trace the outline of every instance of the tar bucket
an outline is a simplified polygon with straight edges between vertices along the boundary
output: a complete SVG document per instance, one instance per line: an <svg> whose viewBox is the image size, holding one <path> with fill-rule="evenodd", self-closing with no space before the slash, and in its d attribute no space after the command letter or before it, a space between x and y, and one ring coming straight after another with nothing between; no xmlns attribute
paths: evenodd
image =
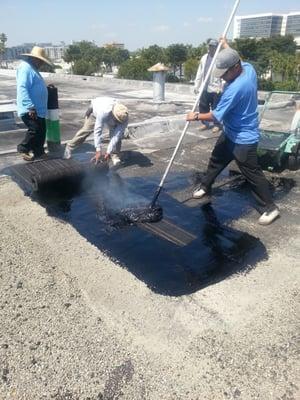
<svg viewBox="0 0 300 400"><path fill-rule="evenodd" d="M48 93L48 109L46 121L46 136L48 151L52 153L59 153L61 150L61 138L60 131L58 97L58 93L57 88L53 85L47 85Z"/></svg>

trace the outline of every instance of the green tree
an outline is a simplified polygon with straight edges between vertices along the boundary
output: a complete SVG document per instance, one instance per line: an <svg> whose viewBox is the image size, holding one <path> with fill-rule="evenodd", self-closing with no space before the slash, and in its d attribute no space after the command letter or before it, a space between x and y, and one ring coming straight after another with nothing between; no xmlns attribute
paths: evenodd
<svg viewBox="0 0 300 400"><path fill-rule="evenodd" d="M299 86L295 80L286 80L288 81L278 82L273 82L274 90L289 91L297 91L299 90Z"/></svg>
<svg viewBox="0 0 300 400"><path fill-rule="evenodd" d="M80 59L90 57L94 55L98 47L92 42L86 41L81 41L69 46L66 50L63 59L67 62L74 62Z"/></svg>
<svg viewBox="0 0 300 400"><path fill-rule="evenodd" d="M149 68L149 64L146 60L141 57L138 58L134 58L126 61L121 64L119 68L118 75L119 78L129 79L140 80L152 80L152 73L146 70Z"/></svg>
<svg viewBox="0 0 300 400"><path fill-rule="evenodd" d="M291 35L288 35L284 36L277 36L259 41L258 43L264 48L263 51L266 51L266 48L269 48L270 51L276 51L283 54L295 55L297 46L293 36Z"/></svg>
<svg viewBox="0 0 300 400"><path fill-rule="evenodd" d="M114 55L114 63L117 67L118 66L130 58L130 54L128 50L126 49L115 49L117 50Z"/></svg>
<svg viewBox="0 0 300 400"><path fill-rule="evenodd" d="M108 71L111 71L113 65L119 65L123 62L129 58L129 51L124 49L119 49L111 47L107 48L101 47L96 46L93 42L85 41L81 41L69 46L66 51L63 58L67 62L73 63L72 64L74 74L81 74L88 75L97 72L101 71L103 62L106 66Z"/></svg>
<svg viewBox="0 0 300 400"><path fill-rule="evenodd" d="M273 51L270 55L270 61L272 69L272 73L274 73L280 77L279 81L297 81L297 72L300 60L299 55L286 55L276 52L278 51Z"/></svg>
<svg viewBox="0 0 300 400"><path fill-rule="evenodd" d="M166 51L167 61L172 65L173 71L174 76L176 73L177 68L179 68L179 72L180 78L182 75L182 65L187 59L188 52L186 46L182 44L172 44L166 48Z"/></svg>
<svg viewBox="0 0 300 400"><path fill-rule="evenodd" d="M124 62L124 61L128 60L130 56L128 50L119 49L111 47L107 47L109 48L102 48L103 54L102 60L106 66L108 71L111 72L113 66L118 66Z"/></svg>
<svg viewBox="0 0 300 400"><path fill-rule="evenodd" d="M184 66L184 76L186 80L191 81L189 80L194 80L196 76L199 64L199 60L196 58L190 58L183 64Z"/></svg>
<svg viewBox="0 0 300 400"><path fill-rule="evenodd" d="M72 63L72 69L74 74L87 75L97 72L101 71L101 66L103 59L103 50L95 45L93 42L85 41L81 41L69 46L65 52L63 59L67 62Z"/></svg>
<svg viewBox="0 0 300 400"><path fill-rule="evenodd" d="M246 39L236 39L234 43L234 47L238 52L241 57L244 61L256 61L257 59L257 41L254 39L244 38Z"/></svg>
<svg viewBox="0 0 300 400"><path fill-rule="evenodd" d="M73 45L70 45L65 51L63 57L64 61L70 63L74 62L78 60L82 57L81 53L80 48L77 44Z"/></svg>
<svg viewBox="0 0 300 400"><path fill-rule="evenodd" d="M199 63L201 57L206 53L207 53L207 44L205 43L203 43L197 47L193 47L192 45L188 45L186 46L187 50L187 59L193 58L197 58Z"/></svg>
<svg viewBox="0 0 300 400"><path fill-rule="evenodd" d="M273 91L274 89L274 85L272 81L268 79L259 79L258 82L258 88L259 90L268 91Z"/></svg>
<svg viewBox="0 0 300 400"><path fill-rule="evenodd" d="M280 79L285 79L286 76L290 76L295 68L293 60L296 52L296 44L292 35L285 36L277 36L269 38L257 39L252 39L248 38L236 39L231 46L237 50L244 61L250 61L254 66L260 78L271 72L271 80L272 78L272 73L280 74L282 78ZM291 68L288 67L287 62L291 65Z"/></svg>
<svg viewBox="0 0 300 400"><path fill-rule="evenodd" d="M88 76L95 72L96 72L95 67L95 65L90 61L82 59L75 61L73 67L73 73L77 75L84 75Z"/></svg>
<svg viewBox="0 0 300 400"><path fill-rule="evenodd" d="M0 36L0 60L2 64L3 56L4 58L5 49L5 45L7 41L7 36L3 33L1 33Z"/></svg>
<svg viewBox="0 0 300 400"><path fill-rule="evenodd" d="M153 45L151 46L143 49L139 51L139 56L145 60L146 60L149 66L150 67L158 63L166 63L167 59L165 52L165 49L157 45Z"/></svg>

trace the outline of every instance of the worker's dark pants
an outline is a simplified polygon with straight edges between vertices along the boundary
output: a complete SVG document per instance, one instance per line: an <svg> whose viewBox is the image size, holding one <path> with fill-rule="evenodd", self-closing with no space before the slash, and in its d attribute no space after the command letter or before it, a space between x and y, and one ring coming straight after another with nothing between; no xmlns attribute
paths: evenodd
<svg viewBox="0 0 300 400"><path fill-rule="evenodd" d="M46 134L46 123L45 118L38 117L34 120L30 118L28 113L21 117L24 123L28 129L25 135L24 139L17 147L17 151L20 153L27 153L31 150L36 158L44 154L44 146Z"/></svg>
<svg viewBox="0 0 300 400"><path fill-rule="evenodd" d="M262 171L258 163L257 156L257 144L236 144L232 142L223 134L221 134L214 148L210 158L206 174L202 180L201 186L205 191L209 192L214 181L224 168L233 160L235 160L241 172L246 179L250 186L254 196L259 203L264 209L264 211L272 209L275 207L271 194L269 184Z"/></svg>
<svg viewBox="0 0 300 400"><path fill-rule="evenodd" d="M204 90L200 98L199 105L199 112L202 113L207 113L215 109L220 99L221 95L221 93L217 93L207 92L207 90ZM219 123L214 121L214 125L220 127L221 129L222 125ZM205 121L202 122L205 124Z"/></svg>

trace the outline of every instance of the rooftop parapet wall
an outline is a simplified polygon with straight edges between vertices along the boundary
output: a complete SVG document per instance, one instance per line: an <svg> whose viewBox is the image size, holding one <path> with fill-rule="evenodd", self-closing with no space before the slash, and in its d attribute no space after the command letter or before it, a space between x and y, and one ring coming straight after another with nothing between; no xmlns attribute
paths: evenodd
<svg viewBox="0 0 300 400"><path fill-rule="evenodd" d="M112 78L101 77L87 76L66 74L62 74L42 73L43 78L48 78L55 77L55 82L64 81L80 81L85 80L89 82L96 82L113 85L113 86L126 87L137 89L141 88L146 89L152 90L153 86L153 81L146 81L132 80ZM193 85L183 84L170 83L166 83L166 91L184 94L193 94ZM14 77L16 74L16 70L0 69L0 75Z"/></svg>
<svg viewBox="0 0 300 400"><path fill-rule="evenodd" d="M124 87L131 88L136 90L141 89L146 89L153 90L153 82L151 81L129 80L125 79L109 78L104 77L84 76L80 75L64 74L42 73L42 77L50 79L51 77L55 78L55 82L74 81L80 81L84 80L88 82L97 82L104 85L108 84L114 87ZM174 83L166 83L165 88L166 92L172 93L176 93L184 95L190 94L194 96L193 85ZM16 70L0 69L0 77L5 76L16 77ZM258 94L259 99L264 99L267 92L259 91Z"/></svg>

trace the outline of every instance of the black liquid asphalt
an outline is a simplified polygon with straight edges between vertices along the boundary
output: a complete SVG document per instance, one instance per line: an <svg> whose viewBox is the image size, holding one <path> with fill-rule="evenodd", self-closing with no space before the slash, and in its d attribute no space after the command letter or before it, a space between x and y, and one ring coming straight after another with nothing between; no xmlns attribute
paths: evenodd
<svg viewBox="0 0 300 400"><path fill-rule="evenodd" d="M61 186L58 194L51 190L34 196L45 207L50 215L73 225L76 230L90 242L141 280L154 292L165 295L178 296L191 293L238 272L246 272L260 260L267 257L265 248L259 239L250 235L227 226L231 221L250 211L248 192L240 188L236 190L217 190L212 202L191 207L173 198L168 192L181 191L191 186L188 173L171 174L168 180L168 191L162 191L158 201L163 210L163 220L150 224L137 223L129 224L122 216L122 209L148 207L159 182L160 176L148 177L121 178L117 173L111 173L92 182L85 182L83 191L79 193L62 193Z"/></svg>

